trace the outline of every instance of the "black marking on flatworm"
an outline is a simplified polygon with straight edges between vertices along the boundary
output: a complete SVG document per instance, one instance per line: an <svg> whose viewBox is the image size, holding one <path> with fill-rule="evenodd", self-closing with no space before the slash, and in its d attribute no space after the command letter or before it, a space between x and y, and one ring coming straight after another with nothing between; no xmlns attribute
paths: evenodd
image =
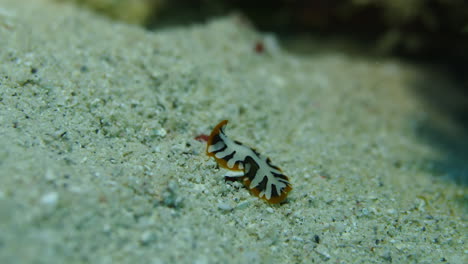
<svg viewBox="0 0 468 264"><path fill-rule="evenodd" d="M279 182L280 181L288 183L288 179L287 176L283 175L284 174L280 174L273 172L272 173L275 177L276 178L280 178Z"/></svg>
<svg viewBox="0 0 468 264"><path fill-rule="evenodd" d="M270 158L267 158L266 161L267 163L270 167L279 171L280 171L282 170L278 167L272 164Z"/></svg>
<svg viewBox="0 0 468 264"><path fill-rule="evenodd" d="M236 140L233 140L234 143L238 145L244 145L242 143Z"/></svg>
<svg viewBox="0 0 468 264"><path fill-rule="evenodd" d="M238 181L240 177L244 177L242 176L224 176L224 179L226 182L229 181L231 182Z"/></svg>
<svg viewBox="0 0 468 264"><path fill-rule="evenodd" d="M216 153L224 151L227 147L227 146L225 143L224 145L221 149L211 152L212 153L216 154Z"/></svg>
<svg viewBox="0 0 468 264"><path fill-rule="evenodd" d="M260 157L261 156L259 152L258 152L253 148L249 148L257 155L255 156Z"/></svg>
<svg viewBox="0 0 468 264"><path fill-rule="evenodd" d="M214 145L220 141L222 141L224 143L218 133L217 135L215 135L212 139L211 145Z"/></svg>
<svg viewBox="0 0 468 264"><path fill-rule="evenodd" d="M224 157L222 157L223 160L228 161L233 158L236 152L237 151L233 151L233 152Z"/></svg>
<svg viewBox="0 0 468 264"><path fill-rule="evenodd" d="M246 173L245 176L249 178L250 182L251 180L252 182L255 177L259 168L259 165L255 162L253 158L249 156L247 156L244 161L245 164L250 164L249 169Z"/></svg>
<svg viewBox="0 0 468 264"><path fill-rule="evenodd" d="M266 186L268 183L268 176L264 175L262 181L254 188L256 188L262 191L265 190L266 190Z"/></svg>
<svg viewBox="0 0 468 264"><path fill-rule="evenodd" d="M275 184L272 184L271 198L272 197L278 197L279 195L277 188ZM281 191L280 189L279 191Z"/></svg>

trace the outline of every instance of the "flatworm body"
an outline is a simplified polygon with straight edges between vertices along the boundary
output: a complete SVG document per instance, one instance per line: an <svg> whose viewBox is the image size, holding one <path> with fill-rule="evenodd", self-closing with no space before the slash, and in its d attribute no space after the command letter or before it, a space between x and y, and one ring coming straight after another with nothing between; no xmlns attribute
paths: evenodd
<svg viewBox="0 0 468 264"><path fill-rule="evenodd" d="M228 177L237 177L242 180L245 186L256 196L263 199L272 204L282 202L287 196L288 192L292 190L288 177L284 175L279 167L272 165L269 158L261 155L255 150L227 137L224 131L225 126L229 121L223 120L214 128L207 142L206 155L213 157L220 166L235 172Z"/></svg>

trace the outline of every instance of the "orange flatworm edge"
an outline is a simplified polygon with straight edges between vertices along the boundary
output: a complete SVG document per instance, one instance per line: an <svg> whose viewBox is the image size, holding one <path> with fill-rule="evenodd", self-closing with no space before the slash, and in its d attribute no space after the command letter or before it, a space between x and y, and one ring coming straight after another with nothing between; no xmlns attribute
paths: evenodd
<svg viewBox="0 0 468 264"><path fill-rule="evenodd" d="M243 175L237 176L251 192L252 194L273 204L282 202L286 198L292 187L287 176L283 174L282 170L278 167L271 164L271 160L267 157L261 155L256 150L246 146L239 142L231 139L226 136L224 129L228 122L227 120L223 120L214 128L208 139L207 143L206 154L211 157L215 158L216 162L223 168L233 171L242 171Z"/></svg>

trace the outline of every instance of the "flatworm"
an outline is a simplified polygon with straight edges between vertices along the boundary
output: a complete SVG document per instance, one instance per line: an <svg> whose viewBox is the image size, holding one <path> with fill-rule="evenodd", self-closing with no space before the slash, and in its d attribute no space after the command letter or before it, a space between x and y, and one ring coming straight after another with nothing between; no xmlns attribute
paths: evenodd
<svg viewBox="0 0 468 264"><path fill-rule="evenodd" d="M283 201L287 196L292 187L287 176L283 174L282 170L278 167L271 164L271 159L260 154L254 149L246 146L239 142L231 139L226 136L224 129L228 122L227 120L223 120L215 127L208 138L206 152L208 156L213 157L220 166L233 172L225 177L233 177L241 179L244 185L256 196L272 204L279 203Z"/></svg>

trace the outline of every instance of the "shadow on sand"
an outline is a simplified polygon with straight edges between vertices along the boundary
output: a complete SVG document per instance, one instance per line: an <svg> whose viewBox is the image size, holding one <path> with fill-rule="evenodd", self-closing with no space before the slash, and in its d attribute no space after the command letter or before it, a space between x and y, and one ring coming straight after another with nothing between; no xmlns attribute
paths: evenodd
<svg viewBox="0 0 468 264"><path fill-rule="evenodd" d="M428 113L427 118L417 123L415 131L417 136L426 143L431 145L440 150L442 155L441 158L428 161L431 169L431 173L444 176L460 185L468 186L468 83L464 80L454 77L449 80L450 73L433 72L427 76L420 76L413 85L415 93L419 96L426 107L425 111Z"/></svg>

